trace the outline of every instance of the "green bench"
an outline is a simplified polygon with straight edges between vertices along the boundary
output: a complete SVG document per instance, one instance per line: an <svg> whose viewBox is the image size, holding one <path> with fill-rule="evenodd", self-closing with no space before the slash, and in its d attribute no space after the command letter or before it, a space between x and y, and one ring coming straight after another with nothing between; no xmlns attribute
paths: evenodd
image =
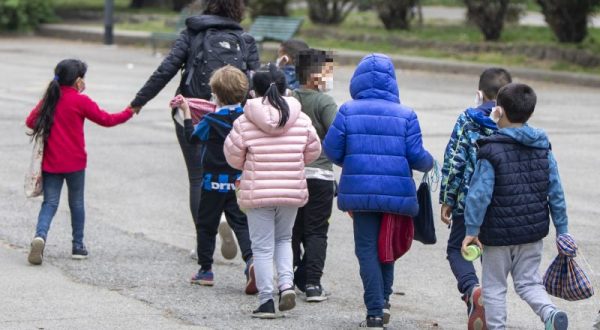
<svg viewBox="0 0 600 330"><path fill-rule="evenodd" d="M174 32L153 32L151 35L151 40L153 52L155 54L158 47L159 42L174 42L178 38L180 34L186 27L185 22L188 17L195 15L196 14L188 10L183 10L179 15L176 23Z"/></svg>
<svg viewBox="0 0 600 330"><path fill-rule="evenodd" d="M277 41L282 42L291 39L298 31L303 22L303 18L291 17L269 16L258 16L254 21L250 27L249 34L252 35L259 44L265 41Z"/></svg>

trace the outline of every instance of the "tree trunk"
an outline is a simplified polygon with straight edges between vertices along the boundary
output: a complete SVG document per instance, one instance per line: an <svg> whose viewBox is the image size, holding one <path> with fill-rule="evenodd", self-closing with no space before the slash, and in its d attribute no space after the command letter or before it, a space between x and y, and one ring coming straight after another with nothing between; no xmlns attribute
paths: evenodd
<svg viewBox="0 0 600 330"><path fill-rule="evenodd" d="M252 18L262 15L271 16L288 16L289 14L287 8L289 0L249 0L248 3L248 7L250 11Z"/></svg>
<svg viewBox="0 0 600 330"><path fill-rule="evenodd" d="M509 2L509 0L464 0L468 10L467 13L467 20L477 25L484 36L486 41L496 41L500 39L503 28Z"/></svg>
<svg viewBox="0 0 600 330"><path fill-rule="evenodd" d="M355 0L308 0L309 17L312 22L320 24L337 25L344 21L350 12L356 7L357 3Z"/></svg>
<svg viewBox="0 0 600 330"><path fill-rule="evenodd" d="M587 35L588 18L593 11L594 7L600 3L600 0L579 0L575 1L569 0L536 0L541 7L546 21L553 31L558 40L563 43L579 43L583 41Z"/></svg>
<svg viewBox="0 0 600 330"><path fill-rule="evenodd" d="M392 30L397 29L406 30L410 29L410 23L414 16L415 7L417 4L417 0L376 0L375 5L379 17L387 30Z"/></svg>

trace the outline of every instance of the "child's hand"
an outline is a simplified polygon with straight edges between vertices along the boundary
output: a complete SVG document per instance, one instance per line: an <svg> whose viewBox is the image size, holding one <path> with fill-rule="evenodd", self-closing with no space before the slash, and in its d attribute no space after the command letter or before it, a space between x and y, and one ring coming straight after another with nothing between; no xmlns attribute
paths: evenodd
<svg viewBox="0 0 600 330"><path fill-rule="evenodd" d="M483 246L480 241L479 242L478 236L466 236L464 240L463 239L462 247L461 249L464 254L468 248L466 247L472 244L476 244L482 250L483 250Z"/></svg>
<svg viewBox="0 0 600 330"><path fill-rule="evenodd" d="M441 220L447 225L449 225L451 222L452 207L446 204L443 204L441 208Z"/></svg>
<svg viewBox="0 0 600 330"><path fill-rule="evenodd" d="M191 117L189 105L187 99L180 94L179 94L170 103L171 107L177 107L181 109L183 111L185 120L186 119L191 119Z"/></svg>

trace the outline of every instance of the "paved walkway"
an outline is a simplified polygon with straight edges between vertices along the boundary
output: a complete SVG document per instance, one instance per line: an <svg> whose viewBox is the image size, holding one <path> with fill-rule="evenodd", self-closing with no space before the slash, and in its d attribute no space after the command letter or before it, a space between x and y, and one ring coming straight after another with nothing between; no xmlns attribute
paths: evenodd
<svg viewBox="0 0 600 330"><path fill-rule="evenodd" d="M23 198L23 176L31 150L23 128L24 119L52 78L52 68L61 58L79 57L89 64L86 93L110 111L118 111L128 103L160 61L146 50L35 38L0 39L0 131L4 132L0 144L0 242L0 307L0 329L114 329L121 323L125 329L179 329L189 325L222 329L353 329L364 316L361 283L353 250L352 226L347 215L334 208L329 235L328 255L323 284L331 295L329 301L316 306L299 300L298 306L283 319L267 322L250 319L250 311L257 306L257 298L243 295L243 263L240 258L225 261L217 251L215 258L215 288L192 286L187 280L198 268L188 255L194 243L194 228L189 214L185 166L175 136L167 105L176 88L176 79L136 117L122 126L106 129L90 123L86 124L86 138L89 160L86 175L86 239L91 258L81 262L70 260L70 229L67 203L64 198L52 226L43 267L27 266L25 252L32 236L41 201ZM600 271L600 214L598 208L600 176L596 175L600 161L600 117L597 112L600 96L597 89L527 81L533 84L540 99L532 123L548 130L557 157L569 204L570 228L581 248L578 261L587 270L591 268ZM437 225L438 244L427 247L415 242L410 252L396 264L391 329L465 329L465 312L445 257L446 226ZM457 114L472 103L478 76L397 70L402 102L415 108L424 134L424 144L439 161ZM553 299L570 314L572 329L589 329L600 305L597 299L572 303ZM509 289L509 329L539 329L542 325L528 307ZM349 83L352 67L336 68L333 96L339 104L349 99ZM542 270L550 263L557 251L551 238L545 240ZM596 284L599 274L589 271Z"/></svg>

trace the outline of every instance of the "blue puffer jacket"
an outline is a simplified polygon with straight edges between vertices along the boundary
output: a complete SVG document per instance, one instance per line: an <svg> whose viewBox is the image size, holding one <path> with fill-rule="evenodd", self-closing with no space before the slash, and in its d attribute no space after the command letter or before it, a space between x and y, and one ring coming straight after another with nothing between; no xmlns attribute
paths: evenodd
<svg viewBox="0 0 600 330"><path fill-rule="evenodd" d="M362 59L357 68L351 81L350 90L353 100L342 105L324 140L323 149L330 160L343 168L339 187L338 206L341 211L360 211L393 213L414 216L418 211L415 186L412 176L412 170L427 171L433 167L433 158L423 147L420 127L415 111L400 104L399 93L394 67L389 57L379 54L371 54Z"/></svg>

